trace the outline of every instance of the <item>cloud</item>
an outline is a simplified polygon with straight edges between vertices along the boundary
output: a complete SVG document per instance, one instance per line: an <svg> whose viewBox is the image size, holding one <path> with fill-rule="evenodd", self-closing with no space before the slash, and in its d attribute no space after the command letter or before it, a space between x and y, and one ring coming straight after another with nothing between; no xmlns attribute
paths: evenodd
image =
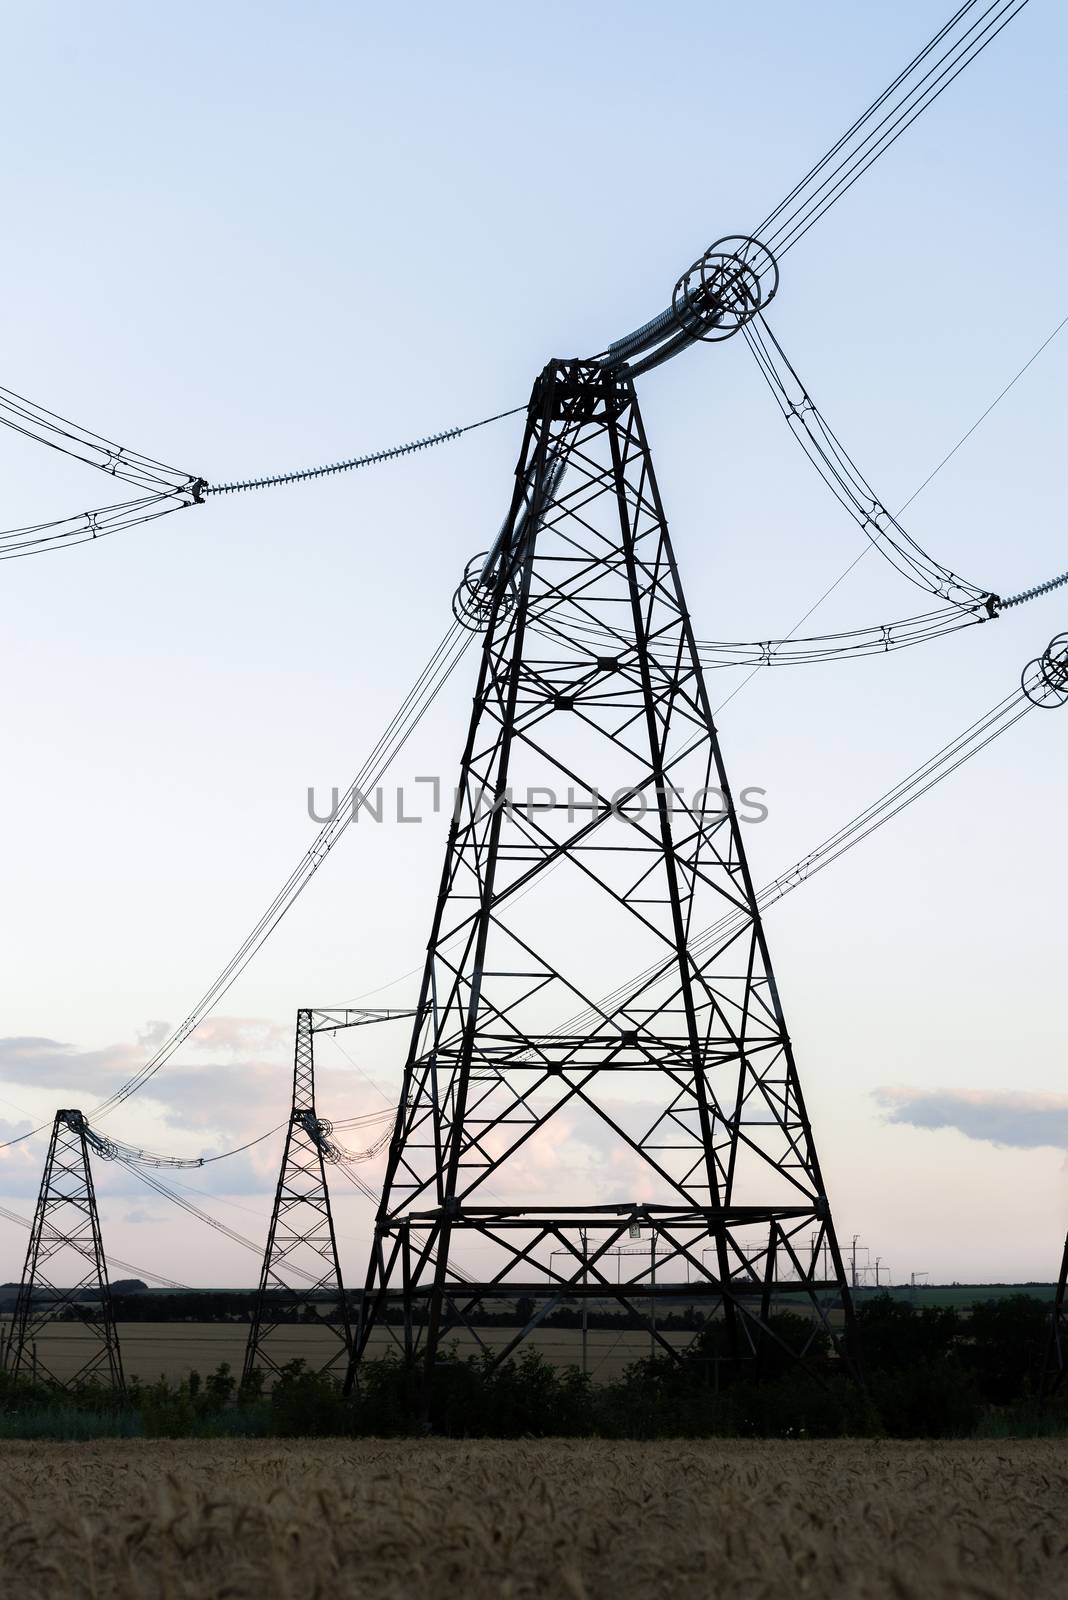
<svg viewBox="0 0 1068 1600"><path fill-rule="evenodd" d="M207 1019L182 1049L180 1055L160 1069L140 1091L132 1107L150 1104L169 1126L187 1131L223 1130L225 1143L235 1144L286 1116L291 1076L292 1031L262 1018L217 1017ZM52 1103L72 1105L88 1110L139 1072L171 1029L166 1022L150 1022L133 1039L86 1050L46 1036L0 1036L0 1079L15 1086L50 1091Z"/></svg>
<svg viewBox="0 0 1068 1600"><path fill-rule="evenodd" d="M143 1100L155 1103L167 1127L189 1133L206 1133L222 1129L223 1147L232 1147L286 1119L290 1109L292 1072L272 1063L249 1057L232 1057L200 1063L189 1062L165 1067L142 1091Z"/></svg>
<svg viewBox="0 0 1068 1600"><path fill-rule="evenodd" d="M139 1071L171 1031L167 1022L152 1021L139 1032L133 1042L125 1041L93 1050L79 1050L71 1044L42 1036L0 1036L0 1078L24 1086L69 1088L98 1095L111 1091ZM206 1018L184 1047L183 1051L229 1056L235 1059L250 1055L282 1059L284 1050L291 1047L291 1032L266 1019L225 1017Z"/></svg>
<svg viewBox="0 0 1068 1600"><path fill-rule="evenodd" d="M233 1054L244 1054L251 1050L267 1054L291 1053L293 1045L293 1028L279 1025L266 1019L218 1016L204 1019L190 1039L191 1047L198 1050L226 1051Z"/></svg>
<svg viewBox="0 0 1068 1600"><path fill-rule="evenodd" d="M138 1044L144 1048L147 1053L151 1053L161 1044L171 1031L169 1022L160 1020L154 1020L147 1023L136 1035Z"/></svg>
<svg viewBox="0 0 1068 1600"><path fill-rule="evenodd" d="M34 1193L39 1185L42 1155L38 1140L24 1137L34 1126L30 1121L8 1122L0 1119L0 1191L7 1193Z"/></svg>
<svg viewBox="0 0 1068 1600"><path fill-rule="evenodd" d="M99 1130L134 1145L184 1156L211 1156L251 1141L287 1119L292 1078L292 1031L265 1019L215 1016L204 1023L175 1060L169 1062ZM33 1087L46 1098L38 1119L50 1125L55 1105L77 1106L87 1111L139 1071L171 1029L169 1023L152 1021L132 1039L89 1050L45 1036L0 1036L0 1078L20 1088ZM205 1186L231 1193L260 1193L272 1186L279 1156L276 1138L208 1170L213 1181ZM46 1134L0 1150L0 1189L13 1196L37 1193ZM141 1187L131 1173L105 1163L98 1174L103 1188L111 1195L132 1195ZM0 1122L0 1146L32 1128L30 1121Z"/></svg>
<svg viewBox="0 0 1068 1600"><path fill-rule="evenodd" d="M1031 1149L1046 1147L1068 1150L1068 1095L1015 1091L948 1089L925 1090L897 1087L873 1091L889 1122L927 1129L954 1128L968 1138L1008 1148Z"/></svg>
<svg viewBox="0 0 1068 1600"><path fill-rule="evenodd" d="M100 1050L81 1051L66 1043L42 1036L7 1036L0 1039L0 1077L8 1082L24 1086L87 1090L96 1096L117 1086L144 1062L145 1046L139 1042L108 1046Z"/></svg>

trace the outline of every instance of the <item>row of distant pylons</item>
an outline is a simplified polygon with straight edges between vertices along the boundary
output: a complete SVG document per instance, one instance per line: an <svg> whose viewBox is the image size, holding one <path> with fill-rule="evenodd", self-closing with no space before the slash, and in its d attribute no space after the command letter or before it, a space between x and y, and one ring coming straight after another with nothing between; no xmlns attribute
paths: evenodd
<svg viewBox="0 0 1068 1600"><path fill-rule="evenodd" d="M259 1375L276 1376L288 1362L301 1359L315 1372L342 1377L351 1362L361 1305L353 1305L344 1287L328 1183L329 1141L316 1110L313 1035L318 1030L347 1026L336 1014L300 1010L297 1015L292 1105L258 1289L252 1307L242 1367L242 1387L259 1386ZM125 1376L93 1180L86 1120L79 1110L62 1109L56 1112L14 1315L2 1343L3 1368L16 1380L70 1391L95 1383L123 1392ZM1068 1321L1065 1304L1068 1281L1068 1239L1066 1235L1039 1384L1041 1394L1052 1395L1064 1377L1068 1347ZM60 1286L52 1282L50 1264L55 1256L80 1265L79 1277ZM318 1276L296 1273L309 1260L318 1267ZM78 1339L76 1352L59 1330Z"/></svg>

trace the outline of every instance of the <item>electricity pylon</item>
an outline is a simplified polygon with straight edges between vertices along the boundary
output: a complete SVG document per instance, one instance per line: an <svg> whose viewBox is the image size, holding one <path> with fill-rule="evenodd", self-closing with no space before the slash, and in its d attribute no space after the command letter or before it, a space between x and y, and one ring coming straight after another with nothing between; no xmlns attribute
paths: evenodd
<svg viewBox="0 0 1068 1600"><path fill-rule="evenodd" d="M306 1008L297 1012L291 1109L258 1290L244 1358L242 1385L247 1385L258 1366L277 1374L285 1362L303 1354L320 1373L347 1362L351 1349L351 1329L339 1263L325 1163L337 1159L330 1137L331 1125L319 1119L316 1111L313 1012ZM324 1335L326 1339L326 1358L322 1359Z"/></svg>
<svg viewBox="0 0 1068 1600"><path fill-rule="evenodd" d="M793 1353L803 1358L836 1299L850 1325L851 1301L747 860L633 385L627 366L554 360L534 384L509 516L491 553L458 594L458 614L485 628L480 670L375 1234L349 1385L374 1331L402 1315L406 1356L432 1367L447 1331L473 1327L487 1301L532 1296L536 1312L495 1358L504 1359L559 1302L596 1296L639 1316L680 1293L722 1319L728 1348L741 1361L783 1342L772 1315L783 1292L811 1314ZM608 1255L637 1227L651 1233L654 1249L627 1259L625 1279L610 1278ZM643 980L597 1000L637 960L649 963ZM678 1354L652 1317L654 1346L666 1359Z"/></svg>
<svg viewBox="0 0 1068 1600"><path fill-rule="evenodd" d="M6 1367L17 1378L35 1378L57 1387L70 1389L105 1379L113 1389L124 1390L125 1383L93 1183L86 1120L79 1109L61 1109L56 1112L13 1320ZM42 1355L40 1344L56 1320L80 1322L76 1343L57 1334L50 1342L56 1352L67 1349L82 1358L71 1376L59 1376L53 1366L57 1354ZM51 1280L59 1261L68 1264L73 1252L80 1275L70 1287L61 1287Z"/></svg>

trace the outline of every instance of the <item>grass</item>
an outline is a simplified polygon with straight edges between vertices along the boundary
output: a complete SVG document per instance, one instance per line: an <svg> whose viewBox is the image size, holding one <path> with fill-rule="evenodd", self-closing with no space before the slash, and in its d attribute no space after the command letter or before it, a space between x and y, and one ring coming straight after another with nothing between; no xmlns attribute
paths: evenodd
<svg viewBox="0 0 1068 1600"><path fill-rule="evenodd" d="M270 1405L260 1404L242 1408L231 1407L219 1413L190 1420L180 1419L177 1425L168 1416L159 1419L132 1406L97 1409L80 1405L45 1404L0 1412L0 1441L31 1440L61 1442L78 1442L107 1439L137 1439L147 1437L195 1437L205 1439L236 1439L269 1437L273 1431Z"/></svg>
<svg viewBox="0 0 1068 1600"><path fill-rule="evenodd" d="M600 1441L112 1441L89 1444L0 1444L0 1586L22 1600L195 1600L312 1600L332 1594L508 1600L542 1596L571 1600L717 1600L806 1595L833 1600L1052 1600L1066 1590L1068 1459L1063 1445L1045 1441L975 1443L674 1441L627 1443Z"/></svg>
<svg viewBox="0 0 1068 1600"><path fill-rule="evenodd" d="M48 1440L64 1442L114 1438L139 1437L143 1431L140 1416L131 1410L98 1410L81 1406L61 1406L52 1404L28 1407L16 1411L0 1412L0 1440Z"/></svg>

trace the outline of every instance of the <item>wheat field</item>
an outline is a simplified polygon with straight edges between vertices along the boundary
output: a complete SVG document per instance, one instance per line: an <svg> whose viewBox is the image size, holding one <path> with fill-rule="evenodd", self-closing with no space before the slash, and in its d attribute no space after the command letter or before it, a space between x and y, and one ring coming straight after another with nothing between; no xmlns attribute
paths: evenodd
<svg viewBox="0 0 1068 1600"><path fill-rule="evenodd" d="M87 1444L0 1445L0 1591L23 1600L191 1600L316 1600L327 1595L513 1600L533 1595L592 1600L820 1597L907 1600L1043 1600L1068 1593L1068 1451L1061 1441L921 1444L859 1442L462 1442L432 1441L115 1441Z"/></svg>
<svg viewBox="0 0 1068 1600"><path fill-rule="evenodd" d="M152 1383L162 1375L172 1382L187 1378L192 1368L205 1375L226 1361L236 1373L241 1371L249 1329L246 1323L123 1322L118 1326L125 1376ZM650 1336L645 1330L590 1329L587 1342L588 1366L595 1382L618 1380L629 1365L650 1355ZM72 1378L97 1342L77 1323L52 1322L37 1342L42 1363L60 1379ZM326 1329L313 1326L280 1327L271 1337L272 1358L278 1363L301 1357L316 1368L338 1351L338 1340ZM551 1363L561 1366L581 1363L581 1334L575 1329L535 1329L526 1344L539 1350ZM479 1328L479 1339L464 1329L452 1330L446 1343L462 1358L477 1353L482 1347L501 1348L515 1336L515 1328ZM370 1340L368 1353L373 1359L398 1350L396 1341L379 1330ZM685 1348L693 1334L668 1332L663 1336L674 1345ZM0 1321L0 1339L6 1331L4 1321Z"/></svg>

